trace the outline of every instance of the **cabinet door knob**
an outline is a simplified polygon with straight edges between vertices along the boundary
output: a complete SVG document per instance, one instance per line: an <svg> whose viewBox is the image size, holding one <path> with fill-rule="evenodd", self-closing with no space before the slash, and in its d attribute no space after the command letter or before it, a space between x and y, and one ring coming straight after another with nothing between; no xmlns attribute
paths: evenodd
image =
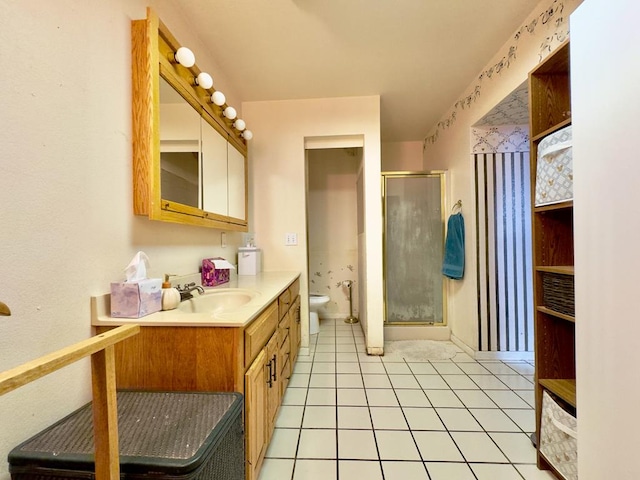
<svg viewBox="0 0 640 480"><path fill-rule="evenodd" d="M271 379L274 381L278 380L277 379L277 358L276 354L274 354L272 359L273 365L273 369L271 375ZM271 366L271 361L270 364Z"/></svg>

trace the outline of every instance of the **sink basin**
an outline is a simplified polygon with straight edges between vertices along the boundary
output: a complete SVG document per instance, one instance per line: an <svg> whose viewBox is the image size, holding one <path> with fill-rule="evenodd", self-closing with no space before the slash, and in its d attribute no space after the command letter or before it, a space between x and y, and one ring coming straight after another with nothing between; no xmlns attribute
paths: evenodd
<svg viewBox="0 0 640 480"><path fill-rule="evenodd" d="M177 309L186 313L220 313L225 311L234 310L247 304L254 298L259 295L259 292L251 290L243 289L229 288L209 291L202 295L194 296L194 298L181 302Z"/></svg>

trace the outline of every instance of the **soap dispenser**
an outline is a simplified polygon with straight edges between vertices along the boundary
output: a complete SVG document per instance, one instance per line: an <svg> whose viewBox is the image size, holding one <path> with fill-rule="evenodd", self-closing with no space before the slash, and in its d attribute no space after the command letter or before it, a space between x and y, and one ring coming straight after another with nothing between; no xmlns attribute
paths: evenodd
<svg viewBox="0 0 640 480"><path fill-rule="evenodd" d="M164 281L162 285L162 298L161 302L163 311L175 309L180 303L181 299L180 292L175 288L171 284L169 280L170 274L165 274Z"/></svg>

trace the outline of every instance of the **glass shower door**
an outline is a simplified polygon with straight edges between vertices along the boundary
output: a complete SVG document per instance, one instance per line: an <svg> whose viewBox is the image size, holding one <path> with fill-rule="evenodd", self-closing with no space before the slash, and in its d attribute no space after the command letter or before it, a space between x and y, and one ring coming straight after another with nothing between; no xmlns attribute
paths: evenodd
<svg viewBox="0 0 640 480"><path fill-rule="evenodd" d="M403 324L445 324L444 305L444 280L441 272L444 248L444 220L443 216L444 172L430 173L383 173L384 209L384 256L385 288L385 323L394 325Z"/></svg>

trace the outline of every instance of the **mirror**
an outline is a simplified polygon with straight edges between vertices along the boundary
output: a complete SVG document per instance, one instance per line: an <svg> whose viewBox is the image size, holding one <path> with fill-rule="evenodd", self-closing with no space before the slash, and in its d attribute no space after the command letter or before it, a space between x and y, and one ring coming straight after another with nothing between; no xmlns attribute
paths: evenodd
<svg viewBox="0 0 640 480"><path fill-rule="evenodd" d="M209 103L211 92L195 85L193 79L201 71L195 66L188 68L171 61L173 54L180 46L162 22L148 9L147 20L133 20L132 25L134 195L134 214L147 215L150 219L247 232L247 175L246 142L222 114L222 108Z"/></svg>

